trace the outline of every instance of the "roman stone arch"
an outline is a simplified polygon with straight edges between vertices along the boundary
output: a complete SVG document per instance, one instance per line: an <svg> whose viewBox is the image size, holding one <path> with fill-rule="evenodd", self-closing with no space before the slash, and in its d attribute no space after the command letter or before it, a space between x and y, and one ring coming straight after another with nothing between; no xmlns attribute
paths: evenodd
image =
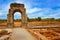
<svg viewBox="0 0 60 40"><path fill-rule="evenodd" d="M20 12L22 17L21 16L22 20L22 27L27 27L27 17L26 12L26 8L24 8L24 4L15 3L11 3L8 15L7 16L8 20L7 18L7 27L14 27L14 13L16 12Z"/></svg>

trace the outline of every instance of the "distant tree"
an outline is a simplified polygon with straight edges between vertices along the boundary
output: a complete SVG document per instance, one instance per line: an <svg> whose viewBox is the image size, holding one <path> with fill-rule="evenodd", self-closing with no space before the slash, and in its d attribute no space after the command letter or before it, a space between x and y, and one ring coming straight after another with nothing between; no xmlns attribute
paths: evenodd
<svg viewBox="0 0 60 40"><path fill-rule="evenodd" d="M8 19L0 19L1 23L3 21L4 22L8 21L6 20Z"/></svg>
<svg viewBox="0 0 60 40"><path fill-rule="evenodd" d="M41 17L35 18L28 18L27 16L27 20L30 21L41 21Z"/></svg>
<svg viewBox="0 0 60 40"><path fill-rule="evenodd" d="M30 21L29 17L27 17L27 20Z"/></svg>
<svg viewBox="0 0 60 40"><path fill-rule="evenodd" d="M51 21L54 21L56 19L54 18L50 18Z"/></svg>
<svg viewBox="0 0 60 40"><path fill-rule="evenodd" d="M41 21L41 17L38 17L37 20L40 21Z"/></svg>
<svg viewBox="0 0 60 40"><path fill-rule="evenodd" d="M47 18L43 19L43 21L54 21L56 19L54 18Z"/></svg>
<svg viewBox="0 0 60 40"><path fill-rule="evenodd" d="M14 19L14 21L21 21L21 19Z"/></svg>
<svg viewBox="0 0 60 40"><path fill-rule="evenodd" d="M60 21L60 18L59 18L57 19L56 20L56 21Z"/></svg>

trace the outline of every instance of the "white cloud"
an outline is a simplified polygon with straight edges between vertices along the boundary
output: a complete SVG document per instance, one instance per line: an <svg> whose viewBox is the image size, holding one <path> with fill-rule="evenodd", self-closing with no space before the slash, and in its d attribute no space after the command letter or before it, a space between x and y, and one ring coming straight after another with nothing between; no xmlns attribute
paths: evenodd
<svg viewBox="0 0 60 40"><path fill-rule="evenodd" d="M5 11L0 10L2 11L0 11L0 16L1 16L5 15Z"/></svg>
<svg viewBox="0 0 60 40"><path fill-rule="evenodd" d="M50 8L33 8L28 10L27 11L28 15L32 16L33 17L39 17L39 16L43 18L60 18L59 14L60 16L60 9L54 10ZM30 13L30 14L29 15L29 13Z"/></svg>
<svg viewBox="0 0 60 40"><path fill-rule="evenodd" d="M21 15L21 13L19 12L17 12L13 15Z"/></svg>
<svg viewBox="0 0 60 40"><path fill-rule="evenodd" d="M0 17L2 15L1 11L0 13Z"/></svg>
<svg viewBox="0 0 60 40"><path fill-rule="evenodd" d="M41 8L30 8L32 9L27 9L27 13L33 13L38 12L42 10Z"/></svg>
<svg viewBox="0 0 60 40"><path fill-rule="evenodd" d="M20 3L25 5L26 10L27 9L31 8L32 4L29 4L31 3L25 0L24 1L22 0L14 0L14 2Z"/></svg>
<svg viewBox="0 0 60 40"><path fill-rule="evenodd" d="M45 15L44 18L60 18L59 14L60 16L60 9L56 10L52 10L50 13L49 11L49 15Z"/></svg>

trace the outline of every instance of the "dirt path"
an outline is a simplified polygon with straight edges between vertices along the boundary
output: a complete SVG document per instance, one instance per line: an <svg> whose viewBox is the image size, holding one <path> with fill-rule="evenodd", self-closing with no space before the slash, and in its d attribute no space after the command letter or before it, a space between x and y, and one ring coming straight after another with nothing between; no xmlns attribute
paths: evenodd
<svg viewBox="0 0 60 40"><path fill-rule="evenodd" d="M36 40L36 38L31 35L28 31L22 28L15 28L11 30L13 30L13 31L12 35L10 39L11 40Z"/></svg>

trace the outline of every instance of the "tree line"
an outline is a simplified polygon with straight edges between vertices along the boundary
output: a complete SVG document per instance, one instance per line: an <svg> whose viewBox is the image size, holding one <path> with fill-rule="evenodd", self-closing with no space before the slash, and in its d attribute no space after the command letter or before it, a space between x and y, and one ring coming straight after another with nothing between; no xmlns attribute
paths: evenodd
<svg viewBox="0 0 60 40"><path fill-rule="evenodd" d="M27 18L29 22L30 21L60 21L60 18L57 19L53 18L46 18L42 19L41 17L36 17L38 18Z"/></svg>
<svg viewBox="0 0 60 40"><path fill-rule="evenodd" d="M60 21L60 18L57 19L53 18L46 18L42 19L41 17L36 17L38 18L27 18L27 19L29 22L34 21ZM0 21L7 21L7 19L0 19ZM14 19L14 21L21 21L21 19Z"/></svg>

